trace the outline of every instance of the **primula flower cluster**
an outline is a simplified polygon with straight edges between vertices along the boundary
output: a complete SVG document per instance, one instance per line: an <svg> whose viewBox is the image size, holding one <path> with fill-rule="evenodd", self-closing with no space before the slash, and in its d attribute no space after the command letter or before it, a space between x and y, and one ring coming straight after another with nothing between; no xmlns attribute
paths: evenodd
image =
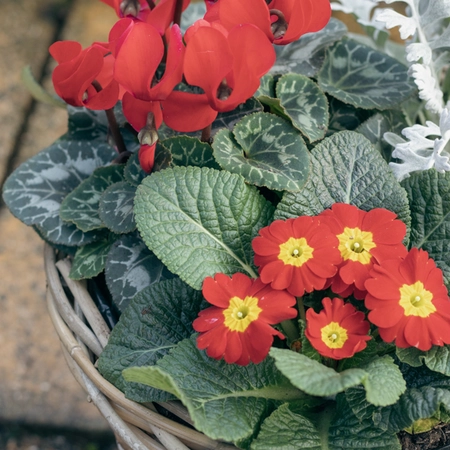
<svg viewBox="0 0 450 450"><path fill-rule="evenodd" d="M289 1L271 0L205 0L207 11L205 17L194 23L183 36L179 27L181 14L191 0L100 0L115 9L119 19L110 31L108 42L96 43L83 50L79 43L70 41L57 42L50 47L50 52L59 64L52 75L56 93L69 104L97 110L109 110L120 100L126 119L139 134L142 147L139 156L142 168L149 173L152 169L158 129L163 121L175 131L188 132L206 129L215 119L218 113L231 111L251 97L259 87L260 79L274 65L275 53L272 43L285 45L306 33L319 30L327 24L331 14L330 0L295 0Z"/></svg>
<svg viewBox="0 0 450 450"><path fill-rule="evenodd" d="M243 365L261 362L268 353L275 335L284 340L284 335L270 326L296 317L295 297L301 297L308 293L329 289L340 297L332 298L324 295L321 312L307 309L305 336L322 356L338 360L350 357L366 348L370 328L377 326L380 337L387 342L393 342L399 347L414 347L428 351L432 345L450 344L450 302L441 271L425 251L414 248L408 252L403 243L407 227L390 211L379 207L367 212L351 205L337 203L313 218L305 216L286 220L277 220L259 231L259 235L253 239L254 261L259 270L259 278L253 280L240 273L230 278L222 274L206 278L203 287L204 298L214 306L202 311L194 323L194 329L199 332L198 346L214 358ZM369 310L368 317L347 299L351 295Z"/></svg>

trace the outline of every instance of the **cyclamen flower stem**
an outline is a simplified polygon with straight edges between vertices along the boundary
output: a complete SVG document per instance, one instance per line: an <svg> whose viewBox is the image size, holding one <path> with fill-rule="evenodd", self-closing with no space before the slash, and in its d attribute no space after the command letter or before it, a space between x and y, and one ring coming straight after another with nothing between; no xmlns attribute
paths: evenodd
<svg viewBox="0 0 450 450"><path fill-rule="evenodd" d="M183 4L183 0L177 0L176 2L174 14L174 18L173 23L179 25L180 25L181 21L182 9Z"/></svg>
<svg viewBox="0 0 450 450"><path fill-rule="evenodd" d="M153 0L147 0L147 2L149 6L150 10L153 10L156 6Z"/></svg>
<svg viewBox="0 0 450 450"><path fill-rule="evenodd" d="M112 107L111 109L105 110L111 133L112 136L117 148L119 154L127 152L127 148L126 147L119 129L116 118ZM102 89L102 87L98 81L94 80L92 83L93 86L99 93Z"/></svg>
<svg viewBox="0 0 450 450"><path fill-rule="evenodd" d="M202 131L201 137L201 141L204 142L210 143L211 138L212 124L207 125Z"/></svg>

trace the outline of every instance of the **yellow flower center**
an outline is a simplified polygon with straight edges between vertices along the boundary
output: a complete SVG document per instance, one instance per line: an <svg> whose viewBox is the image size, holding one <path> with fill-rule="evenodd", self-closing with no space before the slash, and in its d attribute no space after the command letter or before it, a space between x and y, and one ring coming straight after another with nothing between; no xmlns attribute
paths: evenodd
<svg viewBox="0 0 450 450"><path fill-rule="evenodd" d="M292 265L296 267L300 267L306 262L313 257L313 253L314 249L308 245L305 238L295 239L297 238L289 238L289 240L279 246L280 251L278 257L278 259L282 260L286 265Z"/></svg>
<svg viewBox="0 0 450 450"><path fill-rule="evenodd" d="M222 312L225 318L224 324L232 331L244 332L250 324L252 322L258 319L258 317L262 310L258 305L258 298L248 296L243 300L238 297L232 297L230 300L229 307Z"/></svg>
<svg viewBox="0 0 450 450"><path fill-rule="evenodd" d="M436 311L436 307L432 304L433 294L425 289L422 281L418 281L411 285L404 284L400 289L400 299L399 304L404 308L405 316L416 316L425 318Z"/></svg>
<svg viewBox="0 0 450 450"><path fill-rule="evenodd" d="M347 330L343 328L336 322L331 322L326 326L321 329L321 336L322 340L326 346L333 349L336 348L342 348L347 340L348 339Z"/></svg>
<svg viewBox="0 0 450 450"><path fill-rule="evenodd" d="M336 236L339 240L339 250L344 261L347 260L357 261L365 265L370 263L371 257L370 250L376 247L376 245L373 241L373 234L367 231L363 231L358 228L350 228L346 227L342 234Z"/></svg>

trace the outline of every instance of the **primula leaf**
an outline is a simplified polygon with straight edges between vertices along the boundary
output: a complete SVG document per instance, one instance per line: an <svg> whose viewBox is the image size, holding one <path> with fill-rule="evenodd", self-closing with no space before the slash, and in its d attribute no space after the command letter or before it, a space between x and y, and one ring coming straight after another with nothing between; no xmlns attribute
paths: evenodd
<svg viewBox="0 0 450 450"><path fill-rule="evenodd" d="M70 278L77 280L93 278L104 270L107 256L110 249L114 241L112 237L111 238L98 241L79 248L75 255L70 273Z"/></svg>
<svg viewBox="0 0 450 450"><path fill-rule="evenodd" d="M123 312L131 300L138 292L151 285L174 277L168 270L148 248L137 233L126 235L117 240L112 247L107 257L105 269L106 281L114 302L119 311Z"/></svg>
<svg viewBox="0 0 450 450"><path fill-rule="evenodd" d="M318 75L319 85L322 90L344 102L360 108L385 110L398 105L414 93L415 86L409 76L407 67L391 57L372 48L352 40L343 39L328 49L325 61Z"/></svg>
<svg viewBox="0 0 450 450"><path fill-rule="evenodd" d="M283 404L266 419L261 426L261 430L257 437L251 444L251 450L272 450L276 448L278 450L294 450L298 449L309 450L323 450L322 443L318 432L313 423L302 415L292 412L287 403Z"/></svg>
<svg viewBox="0 0 450 450"><path fill-rule="evenodd" d="M104 234L95 232L85 234L74 225L63 223L59 215L61 204L64 198L72 191L97 168L108 164L116 155L115 150L108 145L99 142L73 141L59 141L28 160L17 168L4 184L3 193L5 202L13 214L27 225L35 225L46 239L57 244L72 246L83 245L98 239Z"/></svg>
<svg viewBox="0 0 450 450"><path fill-rule="evenodd" d="M192 322L200 311L203 299L200 293L187 286L180 279L173 279L152 285L136 295L112 331L109 341L99 359L98 368L101 374L109 381L125 393L128 398L140 402L168 400L168 394L140 384L125 382L122 376L122 370L132 367L153 365L175 345L192 334Z"/></svg>
<svg viewBox="0 0 450 450"><path fill-rule="evenodd" d="M215 137L213 146L215 158L223 168L233 173L241 174L249 183L261 186L266 186L271 189L296 191L300 190L307 180L309 169L309 153L299 132L288 122L274 115L266 113L256 113L243 119L237 124L232 132L228 130L221 130Z"/></svg>
<svg viewBox="0 0 450 450"><path fill-rule="evenodd" d="M276 86L276 95L280 100L285 112L292 120L293 125L297 128L307 137L311 143L324 138L327 129L329 117L328 104L326 97L314 82L305 76L297 74L286 74L279 79Z"/></svg>
<svg viewBox="0 0 450 450"><path fill-rule="evenodd" d="M251 241L262 227L266 226L271 219L273 211L271 204L262 197L254 187L246 185L242 177L227 172L189 166L170 169L155 173L145 179L137 191L135 202L135 217L138 228L146 244L170 270L196 289L201 289L204 278L220 272L231 275L238 271L256 275L252 264L253 256Z"/></svg>
<svg viewBox="0 0 450 450"><path fill-rule="evenodd" d="M398 366L394 362L392 358L388 356L383 356L374 359L369 363L362 367L368 374L367 378L363 381L366 391L366 397L368 402L378 406L387 406L395 403L406 390L406 383Z"/></svg>
<svg viewBox="0 0 450 450"><path fill-rule="evenodd" d="M271 70L272 74L282 74L292 72L302 74L309 77L313 77L322 66L325 56L325 48L342 38L347 32L346 26L339 20L331 18L326 27L317 32L305 35L293 43L283 46L274 46L277 53L277 59Z"/></svg>
<svg viewBox="0 0 450 450"><path fill-rule="evenodd" d="M251 364L245 367L229 364L224 361L218 361L208 357L205 352L197 350L194 336L181 342L153 367L133 368L124 371L123 375L126 380L135 381L168 391L177 396L187 408L196 428L213 439L230 441L240 446L250 439L258 427L262 419L267 415L270 399L285 400L302 398L304 394L292 387L276 368L271 358L267 358L258 365Z"/></svg>
<svg viewBox="0 0 450 450"><path fill-rule="evenodd" d="M329 448L335 450L361 449L374 450L400 450L401 446L394 432L375 426L372 420L368 419L361 420L353 413L347 401L345 394L340 394L337 398L336 412L329 428Z"/></svg>
<svg viewBox="0 0 450 450"><path fill-rule="evenodd" d="M367 373L361 369L349 369L340 373L331 368L329 368L320 363L309 358L304 355L296 353L290 350L272 348L270 354L275 360L276 367L290 380L293 385L310 395L319 396L331 396L343 391L352 386L358 385L367 377Z"/></svg>
<svg viewBox="0 0 450 450"><path fill-rule="evenodd" d="M450 346L445 345L443 346L433 346L429 351L425 352L415 348L411 348L403 349L397 348L396 353L399 359L413 367L419 367L424 364L431 370L450 377Z"/></svg>
<svg viewBox="0 0 450 450"><path fill-rule="evenodd" d="M98 213L100 219L105 226L114 233L128 233L133 231L137 227L134 220L133 207L136 187L125 181L121 181L110 185L103 193L100 198Z"/></svg>
<svg viewBox="0 0 450 450"><path fill-rule="evenodd" d="M173 164L179 166L187 166L208 167L216 169L220 169L220 167L214 159L212 149L210 145L195 138L187 136L175 136L161 141L161 145L162 145L169 150L172 156Z"/></svg>
<svg viewBox="0 0 450 450"><path fill-rule="evenodd" d="M72 222L80 229L85 232L105 227L99 215L99 205L100 199L106 188L113 184L123 180L123 171L124 167L121 165L109 165L111 166L97 168L89 178L85 180L71 192L66 197L61 204L60 215L61 219L67 222Z"/></svg>
<svg viewBox="0 0 450 450"><path fill-rule="evenodd" d="M413 174L401 183L406 190L410 201L412 224L410 246L421 248L427 251L436 264L443 272L445 285L450 286L450 229L449 225L450 211L450 173L441 174L433 169Z"/></svg>
<svg viewBox="0 0 450 450"><path fill-rule="evenodd" d="M297 193L285 193L275 212L275 218L285 219L305 215L316 215L336 202L340 202L352 204L366 211L376 208L385 208L395 212L406 225L410 225L410 218L409 205L405 191L399 184L380 154L373 147L368 140L358 133L349 131L337 133L324 140L312 150L311 155L312 166L310 177L302 191Z"/></svg>

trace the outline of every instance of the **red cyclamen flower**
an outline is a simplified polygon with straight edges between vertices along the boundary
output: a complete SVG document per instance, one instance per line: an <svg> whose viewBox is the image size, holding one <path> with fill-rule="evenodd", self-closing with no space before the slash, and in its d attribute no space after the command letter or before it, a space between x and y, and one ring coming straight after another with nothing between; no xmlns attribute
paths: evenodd
<svg viewBox="0 0 450 450"><path fill-rule="evenodd" d="M385 261L379 265L375 265L370 273L370 277L365 284L368 293L365 300L365 306L371 311L368 316L369 320L379 327L379 332L382 339L387 342L395 341L396 346L401 348L416 347L424 351L429 350L432 345L439 345L450 344L450 303L447 290L444 284L442 272L428 256L426 251L413 248L402 261L398 259Z"/></svg>
<svg viewBox="0 0 450 450"><path fill-rule="evenodd" d="M228 31L218 23L211 24L203 20L199 20L187 30L185 35L186 49L183 70L187 83L201 88L205 94L196 94L177 91L173 91L163 105L164 122L173 129L184 132L202 129L211 124L219 112L231 111L251 97L256 91L260 84L260 78L269 71L275 61L275 53L272 45L263 32L253 25L249 24L239 25Z"/></svg>
<svg viewBox="0 0 450 450"><path fill-rule="evenodd" d="M53 70L52 79L56 93L65 101L72 106L82 106L95 110L104 110L112 108L119 99L119 84L113 79L111 66L108 55L107 44L95 44L83 50L80 44L74 41L58 41L50 46L49 51L53 58L60 64Z"/></svg>
<svg viewBox="0 0 450 450"><path fill-rule="evenodd" d="M365 349L367 344L365 343L372 338L367 335L370 325L365 319L364 313L357 311L355 307L349 303L345 304L343 300L339 298L323 298L322 303L324 308L319 314L315 313L313 309L309 308L306 313L307 327L305 331L305 335L313 346L322 356L332 358L337 360L351 357L356 353Z"/></svg>
<svg viewBox="0 0 450 450"><path fill-rule="evenodd" d="M363 299L365 295L365 289L364 284L374 263L380 263L385 260L404 257L407 251L402 242L406 233L406 227L404 223L396 218L396 214L383 208L377 208L366 212L352 205L341 203L336 203L328 210L323 211L319 216L321 222L327 224L339 240L339 248L342 258L338 273L330 282L332 291L344 297L352 294L359 299Z"/></svg>
<svg viewBox="0 0 450 450"><path fill-rule="evenodd" d="M284 340L284 335L273 328L269 324L276 324L282 321L296 317L298 311L292 307L296 304L296 299L285 291L276 291L262 283L260 279L252 279L241 273L234 274L231 278L218 272L214 278L208 277L204 280L202 292L206 300L214 305L200 312L198 317L193 323L194 329L201 333L197 339L197 344L200 349L206 349L208 356L217 359L224 358L227 363L235 363L241 365L246 365L250 362L259 363L267 356L275 335Z"/></svg>
<svg viewBox="0 0 450 450"><path fill-rule="evenodd" d="M303 296L305 292L323 289L328 279L336 274L337 266L341 260L336 236L332 234L327 226L320 223L316 217L303 216L295 219L277 220L259 231L260 235L253 240L252 245L255 255L255 263L259 268L261 278L264 283L270 283L273 289L287 289L290 294L297 296Z"/></svg>
<svg viewBox="0 0 450 450"><path fill-rule="evenodd" d="M318 31L325 27L331 16L330 0L274 0L270 1L264 0L220 0L210 7L204 18L209 21L219 21L225 28L230 29L239 24L253 24L263 31L270 40L276 44L284 45L296 40L306 33Z"/></svg>

